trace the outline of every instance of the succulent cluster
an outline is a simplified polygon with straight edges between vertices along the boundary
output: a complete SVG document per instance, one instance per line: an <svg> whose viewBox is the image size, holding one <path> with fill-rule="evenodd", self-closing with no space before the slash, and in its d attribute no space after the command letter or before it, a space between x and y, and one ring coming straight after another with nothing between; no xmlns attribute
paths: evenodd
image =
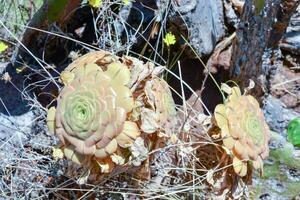
<svg viewBox="0 0 300 200"><path fill-rule="evenodd" d="M229 94L224 104L219 104L215 109L214 115L217 125L220 129L224 147L228 150L229 154L233 156L233 166L235 173L241 176L247 176L248 163L250 162L255 169L263 170L263 160L268 156L269 152L268 144L270 136L270 131L263 114L256 99L250 95L242 95L240 89L237 87L232 87L227 91Z"/></svg>
<svg viewBox="0 0 300 200"><path fill-rule="evenodd" d="M140 136L143 132L140 127L146 126L142 120L144 106L151 104L152 98L141 98L146 96L145 86L154 80L159 80L157 86L162 85L166 86L164 81L156 76L162 71L156 69L150 64L145 64L133 58L128 57L120 58L112 55L108 52L100 51L86 54L73 62L61 73L60 79L64 85L57 98L57 107L51 107L48 111L47 122L50 132L53 132L60 139L62 146L61 148L65 157L78 164L84 164L94 160L100 163L113 163L121 165L130 159L130 148ZM164 102L164 99L155 99L153 104L153 109L147 107L151 112L158 113L156 118L161 122L165 120L165 115L169 114L169 109L161 108L157 102ZM166 98L171 107L173 113L174 105L169 88L165 87L164 95L171 95ZM160 130L158 125L151 134ZM143 69L144 73L137 73L138 69ZM155 98L159 98L159 94L152 94ZM131 158L138 163L137 158ZM111 170L102 170L102 172L108 172ZM138 153L131 152L132 156ZM142 141L138 144L144 144Z"/></svg>

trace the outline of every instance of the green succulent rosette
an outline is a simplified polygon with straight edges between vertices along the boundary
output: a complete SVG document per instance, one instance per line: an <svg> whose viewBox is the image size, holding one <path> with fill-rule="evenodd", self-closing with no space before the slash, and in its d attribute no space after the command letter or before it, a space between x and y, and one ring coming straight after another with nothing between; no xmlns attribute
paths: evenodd
<svg viewBox="0 0 300 200"><path fill-rule="evenodd" d="M63 150L66 157L80 164L85 156L93 156L99 159L103 159L117 151L118 147L128 147L140 133L136 124L126 121L127 114L133 109L134 102L131 91L127 86L130 79L130 71L126 66L118 62L113 62L107 65L105 70L95 63L87 64L83 64L70 68L62 73L60 78L65 85L58 96L56 109L53 107L49 109L47 119L49 130L57 135L64 146Z"/></svg>
<svg viewBox="0 0 300 200"><path fill-rule="evenodd" d="M291 120L288 125L287 131L288 141L295 146L300 147L300 118L296 118L292 120Z"/></svg>
<svg viewBox="0 0 300 200"><path fill-rule="evenodd" d="M242 95L240 90L237 86L230 89L228 97L224 104L217 105L214 112L214 115L217 125L221 130L221 135L223 139L224 147L229 150L229 151L233 157L233 166L236 173L241 176L245 176L247 173L247 164L249 160L255 169L263 169L263 160L268 156L269 150L268 144L270 136L269 128L265 121L263 113L256 99L250 95Z"/></svg>

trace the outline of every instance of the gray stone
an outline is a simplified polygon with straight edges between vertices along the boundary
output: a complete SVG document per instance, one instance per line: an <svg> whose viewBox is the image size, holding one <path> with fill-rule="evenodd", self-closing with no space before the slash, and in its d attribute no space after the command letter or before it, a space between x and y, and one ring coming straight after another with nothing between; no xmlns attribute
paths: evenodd
<svg viewBox="0 0 300 200"><path fill-rule="evenodd" d="M207 1L199 0L195 1L189 0L182 0L178 6L175 10L180 12L187 23L189 34L189 40L191 44L196 50L200 55L209 55L213 50L217 42L221 40L225 36L224 13L223 4L222 0L205 0Z"/></svg>
<svg viewBox="0 0 300 200"><path fill-rule="evenodd" d="M270 95L265 99L263 109L265 117L267 122L270 127L270 129L280 134L285 137L286 133L286 129L289 122L293 119L299 116L299 113L296 112L290 109L287 109L285 105L279 100Z"/></svg>
<svg viewBox="0 0 300 200"><path fill-rule="evenodd" d="M7 67L3 66L0 73L0 78L7 71L11 77L11 82L9 81L0 80L0 161L0 190L3 194L6 193L12 198L17 199L25 194L13 191L29 191L38 188L43 188L51 168L52 161L49 155L51 152L50 147L54 145L56 141L53 137L46 134L47 130L45 126L45 112L42 108L38 107L30 109L28 99L31 97L20 94L23 89L24 77L21 75L16 73L14 69L9 66ZM42 181L36 181L36 177L42 177Z"/></svg>
<svg viewBox="0 0 300 200"><path fill-rule="evenodd" d="M237 28L239 20L238 16L236 14L234 8L233 10L233 6L230 0L223 0L224 5L225 13L226 20L228 24L236 28Z"/></svg>
<svg viewBox="0 0 300 200"><path fill-rule="evenodd" d="M1 113L8 116L18 116L23 114L29 111L29 108L28 103L24 98L22 94L22 89L23 91L24 85L25 80L23 75L17 73L15 68L13 68L11 64L7 63L4 63L0 64L0 113ZM11 80L12 81L6 81L2 78L4 73L6 73L10 76Z"/></svg>
<svg viewBox="0 0 300 200"><path fill-rule="evenodd" d="M31 133L33 123L35 116L32 110L28 112L23 114L19 116L7 116L1 113L0 114L0 146L3 140L4 141L10 141L10 143L15 143L17 141L21 142L28 137L25 135Z"/></svg>
<svg viewBox="0 0 300 200"><path fill-rule="evenodd" d="M280 48L284 50L286 50L297 55L299 55L300 53L300 7L299 5L296 11L291 18L290 23L287 29L286 33L283 38L281 43L280 44Z"/></svg>
<svg viewBox="0 0 300 200"><path fill-rule="evenodd" d="M30 110L27 104L27 102L22 95L21 90L22 92L24 78L20 75L7 63L2 63L0 74L2 78L4 73L8 73L11 78L11 81L6 81L1 78L0 83L0 143L10 141L8 142L14 145L16 141L20 142L24 142L24 139L26 139L26 135L32 132L32 123L36 117L33 111Z"/></svg>

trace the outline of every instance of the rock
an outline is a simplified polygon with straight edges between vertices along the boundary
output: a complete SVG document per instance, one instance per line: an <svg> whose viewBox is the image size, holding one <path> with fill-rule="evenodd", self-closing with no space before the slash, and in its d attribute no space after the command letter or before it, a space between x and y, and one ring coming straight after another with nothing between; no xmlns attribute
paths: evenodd
<svg viewBox="0 0 300 200"><path fill-rule="evenodd" d="M204 1L188 0L180 0L182 1L177 1L179 5L175 7L175 11L180 11L181 15L185 20L187 24L188 28L190 42L192 46L196 49L197 53L201 55L206 55L210 54L213 50L216 44L221 38L225 36L224 13L223 4L222 0L208 0Z"/></svg>
<svg viewBox="0 0 300 200"><path fill-rule="evenodd" d="M292 53L299 55L300 53L300 7L299 5L296 11L293 15L291 19L285 35L280 44L280 48L284 50L286 50Z"/></svg>
<svg viewBox="0 0 300 200"><path fill-rule="evenodd" d="M236 14L234 9L233 8L232 2L229 0L223 0L224 5L225 15L227 23L235 28L237 28L237 27L239 20L238 16Z"/></svg>
<svg viewBox="0 0 300 200"><path fill-rule="evenodd" d="M10 197L18 198L25 195L14 191L24 190L22 191L30 190L34 188L43 188L48 180L49 170L51 166L51 157L44 152L54 140L51 140L49 136L46 139L44 136L43 140L36 140L36 138L40 138L41 135L45 135L45 131L38 132L36 128L36 122L39 117L35 111L30 111L18 116L7 116L1 113L0 114L0 161L1 159L0 168L0 176L3 178L0 182L0 190L4 193L10 194ZM38 177L40 181L36 181ZM8 188L6 184L10 185Z"/></svg>
<svg viewBox="0 0 300 200"><path fill-rule="evenodd" d="M34 188L39 192L37 188L44 188L48 180L48 176L51 166L50 147L54 145L56 140L52 137L46 134L46 129L44 120L45 112L41 107L30 108L29 103L26 99L31 97L29 96L24 96L21 94L25 86L24 81L24 76L16 73L15 69L9 65L1 69L0 76L2 78L4 73L8 73L11 78L11 82L9 81L0 80L0 161L0 177L2 178L0 181L0 189L3 194L8 194L12 198L23 198L25 193L19 193L16 191L26 191L31 190Z"/></svg>
<svg viewBox="0 0 300 200"><path fill-rule="evenodd" d="M295 110L296 112L300 112L300 90L299 86L300 84L300 80L299 73L296 73L298 72L292 70L285 66L278 66L278 67L275 72L270 81L270 91L273 96L277 98L287 106L287 108L291 108Z"/></svg>
<svg viewBox="0 0 300 200"><path fill-rule="evenodd" d="M29 111L28 101L24 100L24 96L22 96L22 92L24 85L23 85L25 80L23 76L17 73L16 72L15 68L13 68L11 64L7 63L5 64L7 65L2 64L0 74L0 113L1 113L8 116L18 116L23 114ZM9 75L11 81L4 80L3 74Z"/></svg>
<svg viewBox="0 0 300 200"><path fill-rule="evenodd" d="M300 32L296 32L292 31L293 32L287 32L284 37L282 41L279 46L280 46L281 49L286 50L297 55L299 55L300 53Z"/></svg>
<svg viewBox="0 0 300 200"><path fill-rule="evenodd" d="M278 133L279 133L285 137L286 131L287 126L290 121L291 120L299 116L299 113L287 108L286 107L281 101L270 95L265 99L263 109L265 117L267 122L270 127L270 129Z"/></svg>
<svg viewBox="0 0 300 200"><path fill-rule="evenodd" d="M289 32L296 31L300 31L300 7L299 5L295 13L292 15L289 26L287 29L287 33Z"/></svg>
<svg viewBox="0 0 300 200"><path fill-rule="evenodd" d="M17 74L15 70L7 63L1 67L0 76L1 77L0 84L0 142L9 140L9 138L16 138L9 141L15 144L14 141L23 141L24 138L26 138L26 133L31 133L32 123L36 117L33 112L29 110L28 103L24 98L21 93L23 89L23 83L24 79L21 75ZM10 81L7 80L7 78L4 78L4 75L9 76ZM15 139L18 138L19 140Z"/></svg>
<svg viewBox="0 0 300 200"><path fill-rule="evenodd" d="M260 194L259 199L264 200L271 200L272 199L270 195L271 194L265 193L261 195Z"/></svg>
<svg viewBox="0 0 300 200"><path fill-rule="evenodd" d="M13 144L17 144L18 142L22 142L24 143L27 138L26 134L30 133L32 128L32 122L36 117L33 112L34 111L30 111L28 112L23 114L19 116L7 116L1 113L0 114L0 144L1 144L3 140L4 142L9 141L9 143Z"/></svg>

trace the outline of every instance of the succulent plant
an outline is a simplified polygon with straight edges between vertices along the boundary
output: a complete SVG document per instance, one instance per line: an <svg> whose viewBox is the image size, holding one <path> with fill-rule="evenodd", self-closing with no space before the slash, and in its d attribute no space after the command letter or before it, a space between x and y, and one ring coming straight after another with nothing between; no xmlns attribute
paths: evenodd
<svg viewBox="0 0 300 200"><path fill-rule="evenodd" d="M268 144L270 137L270 131L263 114L256 99L250 95L242 95L240 89L237 87L232 87L228 92L229 94L224 104L217 105L214 112L214 116L217 125L220 129L224 147L228 150L233 157L233 164L234 170L239 176L243 176L247 175L248 162L250 161L255 169L260 169L262 173L263 165L263 161L268 155L269 151Z"/></svg>
<svg viewBox="0 0 300 200"><path fill-rule="evenodd" d="M82 162L83 155L94 156L100 160L115 153L119 147L128 147L140 134L138 127L134 122L126 121L127 113L131 111L134 105L134 102L131 91L126 85L130 82L130 72L128 68L119 62L112 62L106 66L105 72L99 65L92 63L79 65L74 68L69 68L61 74L61 80L65 85L61 91L57 99L57 108L50 108L48 114L48 126L50 131L54 132L59 138L63 145L65 145L64 152L66 157L78 163Z"/></svg>
<svg viewBox="0 0 300 200"><path fill-rule="evenodd" d="M174 121L169 118L175 115L175 105L171 96L171 93L166 82L158 77L162 70L151 63L145 64L137 59L130 57L118 57L104 51L98 51L89 53L77 59L66 68L60 75L60 80L64 85L57 98L57 107L51 107L48 111L47 122L49 130L57 136L61 142L61 148L65 157L80 165L89 165L93 168L97 162L100 167L102 173L110 173L114 165L123 165L132 163L141 164L151 147L146 145L151 143L153 147L156 141L146 141L157 137L146 136L149 134L156 134L164 131L164 126L169 127L168 122ZM155 115L154 119L160 122L158 127L154 127L153 132L148 133L139 128L145 126L142 117L142 111L145 107ZM147 148L143 155L143 160L136 152L137 144L145 144L140 149ZM159 91L149 91L153 87L146 89L146 85L152 85L153 80ZM146 142L136 142L141 140Z"/></svg>
<svg viewBox="0 0 300 200"><path fill-rule="evenodd" d="M294 145L295 146L300 146L300 118L296 118L292 120L291 120L288 125L287 132L288 137L288 141Z"/></svg>
<svg viewBox="0 0 300 200"><path fill-rule="evenodd" d="M171 136L172 128L175 128L174 117L176 114L175 105L172 96L171 92L167 83L163 80L157 77L153 77L151 80L147 81L144 88L144 92L147 98L147 102L152 109L144 108L141 113L142 122L141 128L144 132L149 133L155 132L157 130L163 128L168 136Z"/></svg>

